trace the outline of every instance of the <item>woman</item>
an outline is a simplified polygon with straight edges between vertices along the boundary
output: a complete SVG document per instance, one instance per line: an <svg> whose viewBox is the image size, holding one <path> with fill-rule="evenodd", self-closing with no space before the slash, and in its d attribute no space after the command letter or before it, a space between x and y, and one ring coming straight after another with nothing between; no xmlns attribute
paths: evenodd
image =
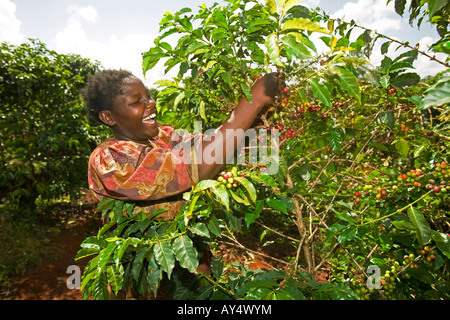
<svg viewBox="0 0 450 320"><path fill-rule="evenodd" d="M90 77L83 92L86 107L91 117L109 126L114 134L114 138L107 139L94 150L90 158L88 172L89 186L99 198L106 197L136 201L138 208L150 212L159 209L167 210L161 216L167 220L173 219L183 204L182 194L201 180L215 177L223 168L226 162L226 155L233 154L243 137L242 135L227 139L226 131L231 129L243 132L248 129L264 106L273 103L275 95L283 84L282 79L275 73L268 74L256 81L252 88L252 103L244 97L218 129L218 138L203 141L201 135L181 137L184 142L188 141L192 144L190 161L184 161L186 156L174 151L174 145L180 142L180 137L175 134L172 127L160 126L156 120L157 112L154 99L149 95L149 91L139 79L126 70L106 70ZM203 159L200 154L207 148L216 150L214 161L201 162L197 163L196 159Z"/></svg>

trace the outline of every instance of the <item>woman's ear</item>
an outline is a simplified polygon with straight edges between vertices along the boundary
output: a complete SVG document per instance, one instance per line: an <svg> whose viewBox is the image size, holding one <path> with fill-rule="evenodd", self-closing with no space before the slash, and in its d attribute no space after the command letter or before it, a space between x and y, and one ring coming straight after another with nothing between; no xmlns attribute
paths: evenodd
<svg viewBox="0 0 450 320"><path fill-rule="evenodd" d="M108 110L104 110L106 111L101 111L98 115L99 118L102 122L111 127L112 126L116 123L110 111Z"/></svg>

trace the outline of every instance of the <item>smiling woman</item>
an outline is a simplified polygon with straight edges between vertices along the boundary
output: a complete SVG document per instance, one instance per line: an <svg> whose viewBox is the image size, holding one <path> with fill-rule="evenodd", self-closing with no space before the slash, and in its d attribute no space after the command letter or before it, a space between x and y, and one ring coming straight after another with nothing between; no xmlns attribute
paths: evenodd
<svg viewBox="0 0 450 320"><path fill-rule="evenodd" d="M83 92L86 108L92 118L110 127L116 137L108 139L96 148L91 156L89 164L89 186L100 198L105 197L127 200L144 200L141 204L140 209L149 212L160 209L167 210L162 216L166 219L170 219L175 216L183 203L178 195L189 188L198 180L196 170L182 161L175 161L176 154L172 153L173 143L170 138L173 131L171 127L159 126L155 119L156 115L155 102L142 82L127 71L121 70L107 70L90 77L88 83Z"/></svg>
<svg viewBox="0 0 450 320"><path fill-rule="evenodd" d="M227 138L226 130L242 131L247 130L263 107L273 102L277 89L284 84L276 74L269 74L256 81L252 88L253 96L252 103L244 97L218 130L223 138L204 141L201 132L195 135L185 134L179 135L173 127L160 125L156 120L157 111L155 102L142 82L131 73L123 70L105 70L90 77L83 93L86 108L91 117L110 127L114 134L114 138L107 139L94 150L89 160L89 187L101 198L106 197L130 201L138 201L136 209L149 213L159 209L166 210L160 215L165 219L173 219L184 203L182 194L203 179L208 179L214 176L222 169L226 162L224 157L234 153L243 136ZM213 163L197 161L204 150L209 148L217 150ZM183 146L181 152L178 147L181 142Z"/></svg>

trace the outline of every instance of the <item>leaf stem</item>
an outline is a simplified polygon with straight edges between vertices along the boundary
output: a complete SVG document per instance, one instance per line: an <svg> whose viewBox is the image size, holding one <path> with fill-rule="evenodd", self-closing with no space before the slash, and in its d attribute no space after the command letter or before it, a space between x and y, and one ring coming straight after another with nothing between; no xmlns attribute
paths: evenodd
<svg viewBox="0 0 450 320"><path fill-rule="evenodd" d="M411 206L424 198L432 192L434 191L432 189L425 194L411 203L402 208L399 209L394 212L379 218L361 224L360 226L361 226L377 222L394 215L409 208Z"/></svg>

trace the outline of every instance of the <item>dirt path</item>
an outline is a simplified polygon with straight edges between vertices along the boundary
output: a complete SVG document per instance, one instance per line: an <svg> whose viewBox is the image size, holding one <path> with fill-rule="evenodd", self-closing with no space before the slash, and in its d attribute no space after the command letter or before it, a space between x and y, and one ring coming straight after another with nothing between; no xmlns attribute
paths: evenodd
<svg viewBox="0 0 450 320"><path fill-rule="evenodd" d="M96 233L99 225L97 221L98 217L94 217L90 212L86 212L86 215L77 217L71 219L69 224L66 223L59 233L50 237L51 245L48 256L42 258L40 265L34 268L27 269L21 274L13 278L9 281L6 289L0 298L4 300L81 300L81 290L74 289L72 290L68 289L66 282L71 273L67 273L67 268L71 265L75 265L79 266L82 273L88 260L81 260L75 261L74 258L80 248L80 244L88 234Z"/></svg>

